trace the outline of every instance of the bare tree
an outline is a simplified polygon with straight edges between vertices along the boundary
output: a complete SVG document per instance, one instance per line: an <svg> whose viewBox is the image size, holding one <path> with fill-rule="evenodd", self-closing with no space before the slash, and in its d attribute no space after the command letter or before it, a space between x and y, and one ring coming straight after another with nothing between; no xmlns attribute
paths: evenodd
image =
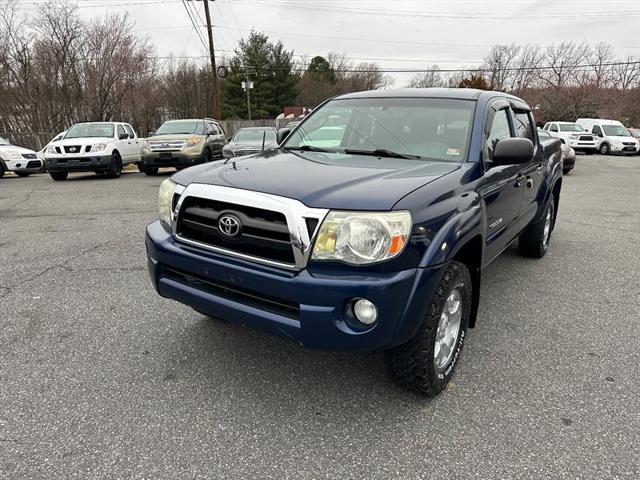
<svg viewBox="0 0 640 480"><path fill-rule="evenodd" d="M410 81L408 85L409 88L419 88L438 87L442 87L446 85L446 82L442 75L439 71L439 66L435 64L428 69L424 72L415 75Z"/></svg>
<svg viewBox="0 0 640 480"><path fill-rule="evenodd" d="M496 90L504 91L509 86L514 75L513 68L517 60L521 47L514 44L509 45L495 45L484 59L482 69L489 75L489 83Z"/></svg>

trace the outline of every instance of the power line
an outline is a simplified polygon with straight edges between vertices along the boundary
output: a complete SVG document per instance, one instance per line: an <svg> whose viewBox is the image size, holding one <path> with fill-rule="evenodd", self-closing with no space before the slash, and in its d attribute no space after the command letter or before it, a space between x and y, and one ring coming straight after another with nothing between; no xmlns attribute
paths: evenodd
<svg viewBox="0 0 640 480"><path fill-rule="evenodd" d="M197 35L203 47L206 49L206 44L198 28L190 10L187 4L186 0L181 0L186 12Z"/></svg>
<svg viewBox="0 0 640 480"><path fill-rule="evenodd" d="M536 14L482 15L466 12L457 14L440 12L429 12L388 10L340 7L331 5L314 3L314 5L302 4L296 1L276 0L263 1L259 0L235 0L236 5L246 5L271 8L278 7L301 10L309 10L318 12L341 13L353 15L363 15L430 18L445 18L463 20L481 19L486 20L507 20L516 17L520 19L555 20L601 19L605 17L619 17L620 11L585 13L580 12L571 14ZM624 17L640 16L640 11L636 10L624 11Z"/></svg>

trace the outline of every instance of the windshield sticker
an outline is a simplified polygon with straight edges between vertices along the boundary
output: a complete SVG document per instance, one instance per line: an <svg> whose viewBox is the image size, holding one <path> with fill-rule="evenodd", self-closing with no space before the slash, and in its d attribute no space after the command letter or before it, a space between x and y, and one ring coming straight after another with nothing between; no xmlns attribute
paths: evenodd
<svg viewBox="0 0 640 480"><path fill-rule="evenodd" d="M447 153L448 156L459 156L460 154L460 149L458 148L449 148L446 153Z"/></svg>

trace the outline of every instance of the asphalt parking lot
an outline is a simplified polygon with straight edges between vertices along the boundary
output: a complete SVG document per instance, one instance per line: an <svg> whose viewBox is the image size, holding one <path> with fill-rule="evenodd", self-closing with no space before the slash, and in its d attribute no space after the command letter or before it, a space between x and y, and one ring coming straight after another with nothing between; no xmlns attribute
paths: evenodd
<svg viewBox="0 0 640 480"><path fill-rule="evenodd" d="M522 259L512 247L485 271L478 327L471 331L456 375L446 392L431 400L400 390L389 380L380 354L363 355L309 351L287 341L206 318L184 306L159 297L148 282L143 239L144 226L156 218L157 187L163 178L127 172L117 181L74 173L67 182L53 182L47 175L0 179L0 478L96 478L463 478L638 478L640 474L640 213L640 158L579 156L575 171L565 177L557 226L549 255L541 260Z"/></svg>

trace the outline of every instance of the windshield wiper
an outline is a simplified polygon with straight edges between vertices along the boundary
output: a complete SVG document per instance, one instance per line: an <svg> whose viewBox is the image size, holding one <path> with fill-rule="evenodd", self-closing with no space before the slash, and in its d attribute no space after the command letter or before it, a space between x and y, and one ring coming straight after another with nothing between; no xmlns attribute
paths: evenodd
<svg viewBox="0 0 640 480"><path fill-rule="evenodd" d="M293 147L285 147L284 149L285 151L290 150L302 151L321 152L330 153L334 153L337 151L333 150L329 150L318 147L311 145L301 145L303 146Z"/></svg>
<svg viewBox="0 0 640 480"><path fill-rule="evenodd" d="M417 155L406 154L395 152L385 149L365 150L351 149L345 149L345 154L366 155L380 157L396 158L407 159L420 159L423 158Z"/></svg>

